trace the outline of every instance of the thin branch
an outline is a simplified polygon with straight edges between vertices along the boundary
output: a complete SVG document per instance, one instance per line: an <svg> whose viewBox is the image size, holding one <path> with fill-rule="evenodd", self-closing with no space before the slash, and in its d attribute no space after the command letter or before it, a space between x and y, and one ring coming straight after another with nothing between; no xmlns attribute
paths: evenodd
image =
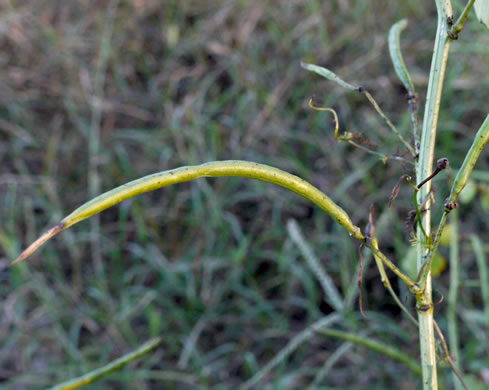
<svg viewBox="0 0 489 390"><path fill-rule="evenodd" d="M450 35L449 33L450 38L454 39L458 39L458 34L461 32L464 27L464 25L475 2L475 0L468 0L468 1L462 13L457 20L452 26L450 30L449 31Z"/></svg>
<svg viewBox="0 0 489 390"><path fill-rule="evenodd" d="M308 105L312 109L318 111L326 111L331 113L334 117L333 121L335 125L334 134L335 140L339 142L342 141L346 142L355 147L366 152L367 153L379 156L381 160L385 163L389 159L401 161L408 163L413 164L412 162L402 157L398 156L391 155L387 155L383 153L375 151L371 149L359 144L352 140L353 134L345 131L343 135L339 135L339 121L338 116L335 110L331 108L327 107L322 107L314 106L311 98Z"/></svg>
<svg viewBox="0 0 489 390"><path fill-rule="evenodd" d="M417 276L416 281L420 287L421 291L425 290L429 272L430 273L434 257L437 251L442 233L446 223L449 212L446 208L440 221L440 222L431 250L427 256L419 271Z"/></svg>
<svg viewBox="0 0 489 390"><path fill-rule="evenodd" d="M366 245L372 252L376 256L395 274L415 293L419 292L418 291L417 287L414 281L405 274L390 260L377 248L371 243L366 240Z"/></svg>
<svg viewBox="0 0 489 390"><path fill-rule="evenodd" d="M416 158L416 153L412 146L405 140L394 125L390 120L384 113L371 94L366 90L362 88L359 92L363 92L369 101L377 112L382 118L389 127L405 146L409 151L414 158Z"/></svg>
<svg viewBox="0 0 489 390"><path fill-rule="evenodd" d="M399 298L393 289L384 267L381 259L374 255L374 258L381 277L381 280L385 287L389 292L394 300L401 309L416 326L418 326L418 322L416 320L406 307L404 306ZM369 212L369 221L365 230L365 234L367 241L371 242L374 247L378 249L378 241L376 235L376 231L375 226L373 220L373 216L374 208L371 204Z"/></svg>
<svg viewBox="0 0 489 390"><path fill-rule="evenodd" d="M417 196L418 190L414 191L414 202L417 218L416 220L419 227L424 236L426 241L428 241L428 236L423 226L422 218L420 209L418 203Z"/></svg>

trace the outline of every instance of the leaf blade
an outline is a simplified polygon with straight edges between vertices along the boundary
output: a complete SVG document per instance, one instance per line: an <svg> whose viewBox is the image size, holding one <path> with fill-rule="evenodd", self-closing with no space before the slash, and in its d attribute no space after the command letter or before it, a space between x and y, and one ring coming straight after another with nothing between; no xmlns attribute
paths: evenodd
<svg viewBox="0 0 489 390"><path fill-rule="evenodd" d="M390 56L396 73L403 84L405 88L411 96L415 96L415 90L413 82L405 64L401 50L400 45L400 35L402 31L406 28L408 23L406 19L402 19L393 25L389 31L388 42Z"/></svg>
<svg viewBox="0 0 489 390"><path fill-rule="evenodd" d="M474 8L478 19L480 23L484 25L488 30L489 28L489 0L476 0L474 4Z"/></svg>
<svg viewBox="0 0 489 390"><path fill-rule="evenodd" d="M359 91L359 87L354 86L347 82L342 79L329 69L319 66L312 64L306 63L301 61L301 67L309 71L313 72L322 76L330 80L335 82L341 86L347 89L352 90Z"/></svg>

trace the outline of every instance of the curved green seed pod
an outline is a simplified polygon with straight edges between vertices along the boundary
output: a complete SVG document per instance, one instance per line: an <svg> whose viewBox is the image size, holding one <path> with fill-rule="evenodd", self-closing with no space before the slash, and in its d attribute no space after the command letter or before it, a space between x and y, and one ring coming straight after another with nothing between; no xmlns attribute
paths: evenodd
<svg viewBox="0 0 489 390"><path fill-rule="evenodd" d="M404 62L400 46L400 35L402 31L406 28L408 23L406 19L402 19L396 23L392 26L389 32L388 41L389 51L396 73L406 89L412 97L415 95L415 91L413 83L410 75Z"/></svg>
<svg viewBox="0 0 489 390"><path fill-rule="evenodd" d="M313 202L327 213L348 230L350 235L360 240L364 239L359 227L354 225L346 212L321 191L301 178L276 168L261 164L244 161L232 160L211 162L196 166L188 166L153 174L130 182L100 195L92 200L79 207L55 226L41 236L25 250L12 264L18 263L28 257L44 243L59 232L112 206L137 195L174 184L191 181L203 177L213 177L230 176L245 177L275 184L290 190Z"/></svg>
<svg viewBox="0 0 489 390"><path fill-rule="evenodd" d="M448 204L453 204L467 183L470 176L482 150L489 140L489 114L478 131L471 147L465 158L463 163L456 176L448 200Z"/></svg>

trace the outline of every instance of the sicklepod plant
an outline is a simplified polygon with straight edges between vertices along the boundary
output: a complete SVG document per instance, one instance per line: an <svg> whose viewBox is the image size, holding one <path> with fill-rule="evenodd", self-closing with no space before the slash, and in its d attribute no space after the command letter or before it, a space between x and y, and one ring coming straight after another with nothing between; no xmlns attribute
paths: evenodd
<svg viewBox="0 0 489 390"><path fill-rule="evenodd" d="M377 154L383 161L390 159L407 161L414 165L415 182L408 174L403 176L412 186L414 207L413 224L416 229L415 240L417 246L418 276L413 279L400 270L380 249L371 210L367 227L363 230L352 221L348 213L323 192L305 180L277 168L252 162L235 160L210 162L200 165L183 167L146 176L123 185L105 193L82 205L37 239L13 261L12 266L27 258L52 237L76 224L136 195L168 186L207 177L242 177L275 184L296 193L315 204L346 229L350 236L371 250L380 273L382 282L392 295L395 301L419 329L423 389L438 389L435 333L438 333L444 347L445 359L453 366L443 336L433 317L433 304L431 282L431 269L444 227L451 211L457 207L457 198L465 186L480 154L489 139L489 116L485 119L477 133L472 145L454 179L450 193L444 204L444 210L437 231L432 235L430 206L432 202L431 178L448 166L448 160L444 158L438 160L436 169L432 171L437 124L448 53L452 42L458 38L470 11L475 2L480 20L487 25L489 1L469 0L460 17L454 21L450 0L436 0L438 23L429 81L423 124L420 130L417 114L418 98L411 78L403 60L400 48L400 34L407 25L405 19L393 25L389 34L389 50L396 72L407 91L412 131L412 142L407 141L385 114L370 93L364 88L355 86L343 80L330 70L313 64L301 63L304 68L323 76L349 90L363 94L406 149L410 158L380 153L356 142L354 136L348 132L340 135L338 116L332 108L317 107L310 101L310 107L316 110L329 112L334 116L335 130L334 136L337 141L344 141L369 153ZM387 276L385 266L406 284L416 300L417 320L413 317L394 292ZM85 378L57 388L74 388L88 382ZM300 234L294 224L288 226L300 242ZM354 337L336 332L336 336L355 342ZM390 203L395 199L399 190L398 185L391 196ZM155 347L158 342L153 342L142 353ZM410 367L417 372L417 365L409 360ZM370 348L380 348L377 343ZM92 379L103 373L97 372ZM107 371L116 367L111 365Z"/></svg>

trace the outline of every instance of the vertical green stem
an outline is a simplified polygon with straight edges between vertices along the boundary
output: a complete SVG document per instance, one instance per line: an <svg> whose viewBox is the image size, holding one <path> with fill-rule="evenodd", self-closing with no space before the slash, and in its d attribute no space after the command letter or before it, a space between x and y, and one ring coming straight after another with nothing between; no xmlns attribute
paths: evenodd
<svg viewBox="0 0 489 390"><path fill-rule="evenodd" d="M458 211L456 208L451 214L451 222L452 230L450 248L450 283L448 297L447 319L448 321L448 334L450 349L453 355L454 364L457 369L460 370L459 357L459 344L457 326L457 313L456 308L458 296L459 282L459 246L458 241L459 237L458 226ZM455 386L457 390L463 389L463 387L458 381L456 374L453 374Z"/></svg>
<svg viewBox="0 0 489 390"><path fill-rule="evenodd" d="M451 43L448 34L447 17L453 15L450 0L435 0L438 14L437 29L429 79L424 118L421 137L420 157L416 169L417 181L421 180L431 174L434 157L434 150L443 83L448 55ZM423 374L423 390L429 390L438 389L436 362L434 329L433 324L433 309L431 279L431 273L429 273L425 289L417 296L420 342L421 362ZM417 247L417 262L418 270L422 267L428 248L420 227L418 227L418 235L419 239ZM431 231L431 218L430 201L428 201L421 222L429 235ZM431 182L427 182L418 193L418 203L422 202L428 195L431 189Z"/></svg>

